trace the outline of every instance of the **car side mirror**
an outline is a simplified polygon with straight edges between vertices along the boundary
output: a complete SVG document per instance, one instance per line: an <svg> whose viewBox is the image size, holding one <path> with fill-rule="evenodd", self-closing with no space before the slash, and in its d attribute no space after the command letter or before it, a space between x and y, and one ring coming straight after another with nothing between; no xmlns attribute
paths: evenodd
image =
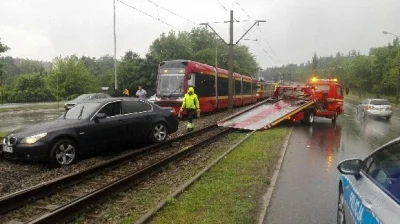
<svg viewBox="0 0 400 224"><path fill-rule="evenodd" d="M347 159L349 160L345 160L339 163L337 167L340 173L345 174L353 175L357 175L359 174L361 170L362 160L358 159Z"/></svg>
<svg viewBox="0 0 400 224"><path fill-rule="evenodd" d="M104 113L97 113L95 117L96 120L103 119L107 117L108 116Z"/></svg>

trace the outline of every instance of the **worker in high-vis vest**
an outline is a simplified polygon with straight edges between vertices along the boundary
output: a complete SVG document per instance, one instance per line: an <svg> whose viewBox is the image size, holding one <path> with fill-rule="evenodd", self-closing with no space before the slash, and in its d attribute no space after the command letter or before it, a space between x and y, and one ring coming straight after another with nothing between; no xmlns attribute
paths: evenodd
<svg viewBox="0 0 400 224"><path fill-rule="evenodd" d="M194 92L194 88L193 87L189 87L187 92L184 97L180 111L182 112L184 108L185 109L186 109L188 113L188 118L187 131L191 131L194 129L193 120L194 113L195 113L197 109L198 114L200 111L200 106L199 101L197 96Z"/></svg>

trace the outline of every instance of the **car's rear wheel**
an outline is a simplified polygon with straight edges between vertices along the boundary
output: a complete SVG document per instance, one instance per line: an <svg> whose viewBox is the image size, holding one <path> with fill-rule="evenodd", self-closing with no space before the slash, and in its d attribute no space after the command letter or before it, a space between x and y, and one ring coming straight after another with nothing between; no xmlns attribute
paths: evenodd
<svg viewBox="0 0 400 224"><path fill-rule="evenodd" d="M154 143L159 143L163 142L167 139L168 133L168 129L166 125L164 123L160 122L158 123L157 123L153 126L151 134L151 138Z"/></svg>
<svg viewBox="0 0 400 224"><path fill-rule="evenodd" d="M391 119L391 116L387 116L386 119L389 120Z"/></svg>
<svg viewBox="0 0 400 224"><path fill-rule="evenodd" d="M345 218L344 201L344 196L343 191L341 186L339 189L338 205L337 212L337 223L340 224L345 224L346 222Z"/></svg>
<svg viewBox="0 0 400 224"><path fill-rule="evenodd" d="M54 143L51 148L50 155L50 165L53 167L57 167L69 165L73 163L77 160L78 154L77 148L76 144L72 141L68 139L61 139Z"/></svg>

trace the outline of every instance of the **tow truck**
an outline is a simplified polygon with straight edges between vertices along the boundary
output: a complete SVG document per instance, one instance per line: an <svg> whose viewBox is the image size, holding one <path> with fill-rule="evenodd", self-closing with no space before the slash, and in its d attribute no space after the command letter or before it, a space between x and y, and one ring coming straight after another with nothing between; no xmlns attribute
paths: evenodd
<svg viewBox="0 0 400 224"><path fill-rule="evenodd" d="M295 122L299 121L304 124L309 125L314 124L314 117L322 117L331 119L332 123L336 123L337 117L343 113L343 91L341 86L337 79L322 79L312 78L304 85L281 85L276 87L272 97L244 110L217 122L219 126L251 130L267 129L276 125L285 120L289 120Z"/></svg>

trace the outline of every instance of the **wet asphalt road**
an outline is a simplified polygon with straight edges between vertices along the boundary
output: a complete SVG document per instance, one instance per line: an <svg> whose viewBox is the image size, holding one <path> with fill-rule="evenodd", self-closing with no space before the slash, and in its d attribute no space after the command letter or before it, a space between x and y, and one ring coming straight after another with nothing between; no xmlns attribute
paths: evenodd
<svg viewBox="0 0 400 224"><path fill-rule="evenodd" d="M354 104L345 103L345 114L341 116L334 127L328 119L317 118L313 127L307 127L300 125L294 125L293 130L282 166L268 210L265 223L272 224L325 224L336 223L337 194L339 175L336 166L341 160L354 157L364 158L378 147L387 142L400 136L400 112L395 112L389 122L384 119L369 119L363 120L356 117Z"/></svg>
<svg viewBox="0 0 400 224"><path fill-rule="evenodd" d="M0 132L8 132L27 126L43 122L54 120L61 116L64 112L64 110L50 109L41 109L43 110L20 111L4 112L0 113Z"/></svg>

